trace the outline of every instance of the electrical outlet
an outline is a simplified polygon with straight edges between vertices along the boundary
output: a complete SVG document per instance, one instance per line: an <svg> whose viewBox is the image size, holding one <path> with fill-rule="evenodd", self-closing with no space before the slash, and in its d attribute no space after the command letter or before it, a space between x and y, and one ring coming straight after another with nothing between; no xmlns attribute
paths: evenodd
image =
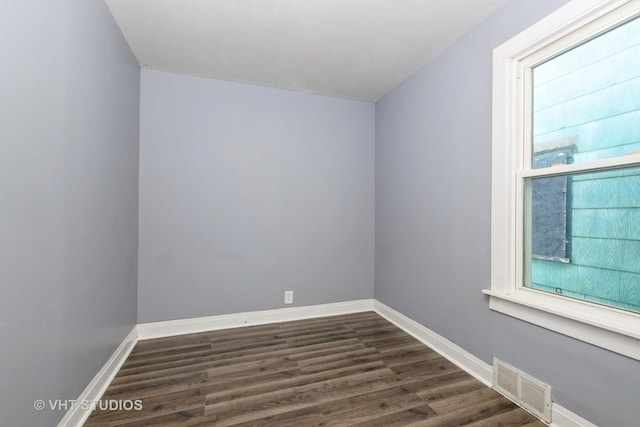
<svg viewBox="0 0 640 427"><path fill-rule="evenodd" d="M284 299L284 303L287 304L293 304L293 291L285 291Z"/></svg>

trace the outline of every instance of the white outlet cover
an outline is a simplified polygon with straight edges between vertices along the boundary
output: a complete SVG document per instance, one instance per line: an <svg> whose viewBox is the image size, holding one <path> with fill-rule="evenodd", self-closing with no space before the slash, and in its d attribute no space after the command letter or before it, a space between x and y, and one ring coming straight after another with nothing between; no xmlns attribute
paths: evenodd
<svg viewBox="0 0 640 427"><path fill-rule="evenodd" d="M284 302L286 304L293 304L293 291L285 291Z"/></svg>

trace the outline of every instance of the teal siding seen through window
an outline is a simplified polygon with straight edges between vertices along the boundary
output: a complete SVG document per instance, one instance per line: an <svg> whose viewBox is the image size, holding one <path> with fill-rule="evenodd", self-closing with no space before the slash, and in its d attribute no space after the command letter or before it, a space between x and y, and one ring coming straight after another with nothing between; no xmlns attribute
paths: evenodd
<svg viewBox="0 0 640 427"><path fill-rule="evenodd" d="M573 161L577 163L620 156L640 150L640 19L637 18L534 68L533 75L533 154L564 146L575 145Z"/></svg>
<svg viewBox="0 0 640 427"><path fill-rule="evenodd" d="M561 177L567 182L567 200L535 190L538 181L551 178L531 178L527 180L528 192L533 194L532 217L527 230L531 254L525 262L530 270L526 286L640 313L640 169L636 167L602 172L579 173ZM637 18L533 68L532 169L551 167L550 162L535 162L545 153L562 150L576 163L613 158L640 151L640 19ZM551 233L548 227L557 227L565 220L566 243L570 249L570 258L557 253L555 258L535 255L536 237ZM558 212L566 208L566 219L559 215L543 224L536 223L536 215L540 215L540 206ZM546 204L535 200L546 199ZM547 206L554 203L565 206ZM552 233L559 239L557 230Z"/></svg>

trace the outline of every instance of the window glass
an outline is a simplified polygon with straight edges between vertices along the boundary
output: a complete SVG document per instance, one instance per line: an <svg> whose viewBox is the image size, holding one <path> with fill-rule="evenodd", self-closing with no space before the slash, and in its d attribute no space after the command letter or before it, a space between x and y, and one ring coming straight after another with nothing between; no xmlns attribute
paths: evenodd
<svg viewBox="0 0 640 427"><path fill-rule="evenodd" d="M567 223L571 225L565 228L567 245L570 249L570 259L563 259L559 254L552 257L537 256L534 243L525 265L525 285L537 289L632 311L640 312L640 167L613 171L576 174L570 176L534 178L527 179L526 183L528 203L533 212L532 217L539 208L536 204L536 198L546 198L548 205L556 204L556 208L547 206L547 210L559 212L566 208ZM528 223L525 235L529 245L540 239L557 244L559 239L557 228L561 219L557 214L555 219L537 222L533 220ZM568 196L567 200L547 192L539 183L550 179L565 180Z"/></svg>
<svg viewBox="0 0 640 427"><path fill-rule="evenodd" d="M545 168L553 165L536 162L536 156L564 147L570 149L569 158L576 163L606 159L640 151L640 18L636 18L532 68L533 95L532 128L533 168Z"/></svg>
<svg viewBox="0 0 640 427"><path fill-rule="evenodd" d="M640 168L628 168L596 172L581 171L570 175L539 176L525 179L524 284L528 287L640 313ZM636 17L531 69L532 77L532 169L552 168L559 165L609 159L640 151L640 18Z"/></svg>
<svg viewBox="0 0 640 427"><path fill-rule="evenodd" d="M531 182L532 228L537 232L532 235L531 249L532 257L562 262L569 262L569 248L568 231L570 226L568 214L570 198L570 187L569 183L570 177L562 176L555 176L535 180ZM561 149L539 154L534 159L534 166L539 167L544 167L556 164L564 164L571 163L571 149Z"/></svg>

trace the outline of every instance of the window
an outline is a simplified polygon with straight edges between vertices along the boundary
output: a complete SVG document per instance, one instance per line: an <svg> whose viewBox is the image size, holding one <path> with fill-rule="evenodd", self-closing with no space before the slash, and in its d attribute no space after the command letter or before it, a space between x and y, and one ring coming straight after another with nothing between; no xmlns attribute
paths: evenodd
<svg viewBox="0 0 640 427"><path fill-rule="evenodd" d="M640 361L640 1L574 0L545 19L494 50L493 114L492 237L491 289L487 291L492 309L626 355Z"/></svg>
<svg viewBox="0 0 640 427"><path fill-rule="evenodd" d="M569 255L571 207L569 193L571 186L570 177L564 176L552 176L531 181L530 189L531 217L531 257L535 259L568 263L570 262ZM541 151L534 153L533 168L540 168L564 164L573 163L572 149L559 149L561 150Z"/></svg>

